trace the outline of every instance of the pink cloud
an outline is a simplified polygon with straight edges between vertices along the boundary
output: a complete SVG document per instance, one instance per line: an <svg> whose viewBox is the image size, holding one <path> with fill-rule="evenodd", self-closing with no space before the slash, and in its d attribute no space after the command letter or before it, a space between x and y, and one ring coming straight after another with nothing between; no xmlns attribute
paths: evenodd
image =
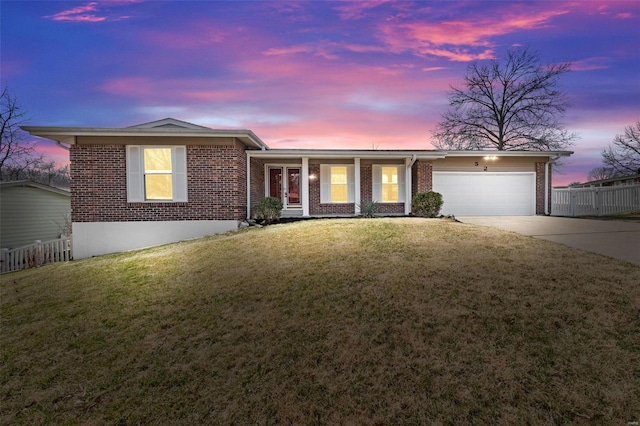
<svg viewBox="0 0 640 426"><path fill-rule="evenodd" d="M91 2L81 6L77 7L51 15L44 17L57 21L67 21L90 22L98 22L103 21L107 18L98 16L88 13L97 11L97 2Z"/></svg>
<svg viewBox="0 0 640 426"><path fill-rule="evenodd" d="M571 69L574 71L589 71L601 69L606 69L610 67L609 63L611 58L601 57L595 57L593 58L588 58L578 61L573 62Z"/></svg>
<svg viewBox="0 0 640 426"><path fill-rule="evenodd" d="M101 2L90 2L83 5L60 12L53 15L44 16L44 18L50 19L56 21L79 22L98 22L128 19L130 16L125 15L113 16L104 16L106 15L103 11L100 16L93 12L98 12L106 6L121 6L139 2L142 0L105 0Z"/></svg>
<svg viewBox="0 0 640 426"><path fill-rule="evenodd" d="M370 0L366 1L361 1L345 2L335 8L339 13L340 18L344 20L359 19L363 17L368 10L375 8L383 4L388 2L388 0Z"/></svg>
<svg viewBox="0 0 640 426"><path fill-rule="evenodd" d="M491 38L519 31L537 29L547 26L552 18L568 13L568 10L559 10L543 11L536 13L517 11L507 11L506 15L487 18L477 18L473 17L466 20L455 20L431 23L427 22L391 23L380 24L381 38L391 51L398 53L409 51L422 55L430 55L447 58L451 61L469 61L481 59L489 59L493 57L493 45Z"/></svg>
<svg viewBox="0 0 640 426"><path fill-rule="evenodd" d="M296 45L298 46L293 46L277 48L271 48L264 52L264 55L269 56L275 56L296 54L303 53L309 53L314 50L312 47L304 45Z"/></svg>

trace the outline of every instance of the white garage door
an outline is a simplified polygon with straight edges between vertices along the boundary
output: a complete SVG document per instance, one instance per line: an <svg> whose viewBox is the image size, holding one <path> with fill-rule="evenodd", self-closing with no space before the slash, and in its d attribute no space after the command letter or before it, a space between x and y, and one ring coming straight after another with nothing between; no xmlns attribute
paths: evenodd
<svg viewBox="0 0 640 426"><path fill-rule="evenodd" d="M535 215L535 173L524 172L520 173L491 173L433 172L433 190L442 194L444 203L440 214L460 216L495 215Z"/></svg>

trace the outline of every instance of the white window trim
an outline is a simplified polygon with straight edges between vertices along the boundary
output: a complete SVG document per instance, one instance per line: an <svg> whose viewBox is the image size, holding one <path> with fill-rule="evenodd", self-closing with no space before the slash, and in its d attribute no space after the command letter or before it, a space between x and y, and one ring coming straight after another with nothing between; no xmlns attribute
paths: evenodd
<svg viewBox="0 0 640 426"><path fill-rule="evenodd" d="M393 164L374 164L372 167L372 189L373 201L380 203L389 204L405 203L406 197L406 169L405 165ZM382 201L382 167L397 167L398 185L398 201Z"/></svg>
<svg viewBox="0 0 640 426"><path fill-rule="evenodd" d="M320 164L320 204L350 204L355 203L355 169L354 164L345 164ZM335 202L331 201L331 176L330 169L333 167L347 167L347 202Z"/></svg>
<svg viewBox="0 0 640 426"><path fill-rule="evenodd" d="M169 203L184 202L188 201L187 180L186 146L153 146L127 145L126 150L127 195L127 202L160 203ZM143 149L171 148L172 152L172 171L171 169L173 199L169 200L149 200L145 199L144 177L144 160Z"/></svg>

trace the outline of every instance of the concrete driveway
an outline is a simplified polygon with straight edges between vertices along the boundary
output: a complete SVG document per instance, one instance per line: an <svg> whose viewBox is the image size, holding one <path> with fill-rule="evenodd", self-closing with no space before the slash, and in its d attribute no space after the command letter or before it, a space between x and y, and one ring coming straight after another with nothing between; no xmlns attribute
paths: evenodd
<svg viewBox="0 0 640 426"><path fill-rule="evenodd" d="M543 216L475 216L473 217L456 217L460 222L478 225L489 226L547 240L580 249L604 255L640 265L640 223L610 220L598 220Z"/></svg>

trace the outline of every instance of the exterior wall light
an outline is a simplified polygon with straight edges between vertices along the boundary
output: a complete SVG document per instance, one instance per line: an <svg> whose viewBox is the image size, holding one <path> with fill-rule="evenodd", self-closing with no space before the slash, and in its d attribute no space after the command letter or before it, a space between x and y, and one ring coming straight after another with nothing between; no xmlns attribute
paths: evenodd
<svg viewBox="0 0 640 426"><path fill-rule="evenodd" d="M309 176L309 180L312 181L317 179L315 178L317 178L315 174L310 174Z"/></svg>
<svg viewBox="0 0 640 426"><path fill-rule="evenodd" d="M485 156L484 159L487 160L493 161L497 160L498 157L496 156Z"/></svg>

